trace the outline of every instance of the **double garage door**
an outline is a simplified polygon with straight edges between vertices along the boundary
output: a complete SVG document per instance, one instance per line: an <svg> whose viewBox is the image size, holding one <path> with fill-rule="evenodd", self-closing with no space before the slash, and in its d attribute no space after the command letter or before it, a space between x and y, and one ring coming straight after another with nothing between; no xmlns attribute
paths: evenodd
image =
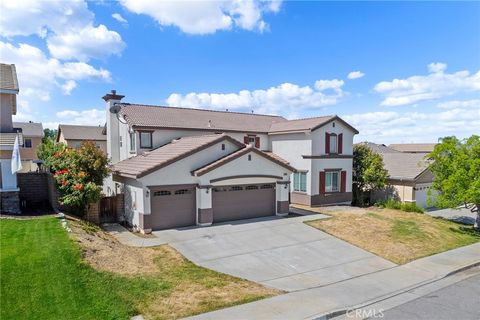
<svg viewBox="0 0 480 320"><path fill-rule="evenodd" d="M212 189L212 197L213 219L213 223L233 220L246 219L267 216L275 214L275 184L252 184L253 185L217 186ZM196 196L195 187L157 187L151 189L151 224L153 230L191 226L196 224Z"/></svg>

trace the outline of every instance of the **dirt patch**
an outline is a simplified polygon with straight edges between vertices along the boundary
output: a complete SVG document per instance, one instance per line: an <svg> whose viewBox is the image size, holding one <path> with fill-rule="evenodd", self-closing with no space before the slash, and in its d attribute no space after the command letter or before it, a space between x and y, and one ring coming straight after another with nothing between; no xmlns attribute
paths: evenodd
<svg viewBox="0 0 480 320"><path fill-rule="evenodd" d="M161 250L150 248L138 248L126 246L120 243L113 237L94 225L89 223L70 219L69 224L72 230L72 233L82 249L84 259L95 268L99 270L107 271L123 275L139 275L152 274L158 272L158 267L154 261L157 256L161 254Z"/></svg>

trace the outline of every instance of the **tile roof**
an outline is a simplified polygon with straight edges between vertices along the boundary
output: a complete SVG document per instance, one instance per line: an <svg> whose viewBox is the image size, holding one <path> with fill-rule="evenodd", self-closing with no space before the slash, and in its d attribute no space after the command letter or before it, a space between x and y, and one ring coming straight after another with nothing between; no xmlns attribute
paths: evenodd
<svg viewBox="0 0 480 320"><path fill-rule="evenodd" d="M44 134L43 129L42 123L26 122L13 122L13 127L16 128L20 128L22 129L22 133L24 137L43 137Z"/></svg>
<svg viewBox="0 0 480 320"><path fill-rule="evenodd" d="M383 157L384 166L388 173L391 179L398 179L413 180L421 174L426 169L428 165L428 160L424 159L425 154L419 153L381 153L382 159Z"/></svg>
<svg viewBox="0 0 480 320"><path fill-rule="evenodd" d="M273 156L272 153L263 152L257 149L250 145L248 145L224 157L210 163L204 166L192 171L192 174L196 176L200 176L205 174L242 156L250 152L253 152L263 157L284 167L291 171L295 172L297 170L291 166L283 159L277 156Z"/></svg>
<svg viewBox="0 0 480 320"><path fill-rule="evenodd" d="M434 148L436 145L436 143L411 143L409 144L391 144L387 147L397 150L401 152L409 152L428 153L432 152Z"/></svg>
<svg viewBox="0 0 480 320"><path fill-rule="evenodd" d="M288 121L284 118L279 116L264 115L235 112L230 112L196 109L132 104L120 103L121 109L120 113L130 126L145 127L168 128L185 128L209 130L235 131L246 132L268 132L273 123Z"/></svg>
<svg viewBox="0 0 480 320"><path fill-rule="evenodd" d="M287 121L275 123L271 125L269 132L271 134L288 132L305 131L312 131L334 120L339 121L357 133L358 131L342 119L336 115L328 115L330 116L325 116L309 118L289 120Z"/></svg>
<svg viewBox="0 0 480 320"><path fill-rule="evenodd" d="M124 176L139 178L170 164L197 152L226 139L235 144L240 148L244 146L243 144L225 134L214 134L212 135L207 135L184 137L174 140L170 143L148 152L119 162L113 166L113 171Z"/></svg>
<svg viewBox="0 0 480 320"><path fill-rule="evenodd" d="M0 89L5 90L12 90L17 92L18 94L19 88L18 83L15 66L14 64L8 64L0 63Z"/></svg>
<svg viewBox="0 0 480 320"><path fill-rule="evenodd" d="M74 125L70 125L60 124L57 137L57 141L61 132L66 140L87 140L106 141L106 135L102 134L104 127L102 126L90 126Z"/></svg>
<svg viewBox="0 0 480 320"><path fill-rule="evenodd" d="M399 153L401 152L391 148L390 148L383 144L378 144L371 142L366 142L368 141L364 142L357 143L360 145L364 145L368 147L373 151L377 153Z"/></svg>

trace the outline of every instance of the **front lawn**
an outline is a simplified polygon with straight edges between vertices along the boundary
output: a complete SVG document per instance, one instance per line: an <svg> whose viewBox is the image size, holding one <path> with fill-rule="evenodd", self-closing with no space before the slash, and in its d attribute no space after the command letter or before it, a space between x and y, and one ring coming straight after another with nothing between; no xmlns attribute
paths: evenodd
<svg viewBox="0 0 480 320"><path fill-rule="evenodd" d="M148 319L169 319L182 317L268 297L280 293L275 290L265 288L257 284L199 267L190 262L169 246L163 246L156 248L133 248L121 245L114 239L97 228L74 221L69 222L73 232L72 237L62 228L59 221L52 217L27 220L0 220L0 267L1 284L0 301L1 306L0 319L127 319L133 315L142 314Z"/></svg>
<svg viewBox="0 0 480 320"><path fill-rule="evenodd" d="M324 207L310 207L295 205L299 208L326 214L333 217L306 222L310 226L317 228L339 238L398 264L403 264L419 258L474 243L480 241L480 234L473 231L472 227L439 218L434 218L426 214L405 212L397 210L376 208L374 207L362 209L358 208L344 211L337 211Z"/></svg>

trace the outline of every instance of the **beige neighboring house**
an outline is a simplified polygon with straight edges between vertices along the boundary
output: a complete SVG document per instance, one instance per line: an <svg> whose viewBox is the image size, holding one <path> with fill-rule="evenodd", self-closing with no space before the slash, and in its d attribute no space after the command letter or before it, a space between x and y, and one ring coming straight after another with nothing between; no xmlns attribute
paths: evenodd
<svg viewBox="0 0 480 320"><path fill-rule="evenodd" d="M65 143L68 147L75 148L79 148L82 142L87 141L91 141L95 142L96 146L106 153L107 151L107 137L104 133L104 127L98 126L69 125L59 124L56 141L57 142Z"/></svg>
<svg viewBox="0 0 480 320"><path fill-rule="evenodd" d="M29 122L13 122L14 129L18 130L22 133L23 139L23 144L20 148L20 152L22 163L22 168L21 172L37 171L38 167L37 164L42 162L38 159L37 150L38 146L42 143L42 139L44 135L42 123L36 123L31 121Z"/></svg>
<svg viewBox="0 0 480 320"><path fill-rule="evenodd" d="M400 152L415 153L431 153L436 145L436 143L410 143L408 144L390 144L388 147L392 149Z"/></svg>
<svg viewBox="0 0 480 320"><path fill-rule="evenodd" d="M432 206L427 203L428 196L428 192L433 182L434 177L428 168L428 161L425 157L427 153L423 152L402 152L381 144L377 144L369 142L362 142L368 147L382 156L385 168L388 172L389 176L388 181L388 187L384 190L377 192L373 195L373 200L389 198L393 198L403 202L414 202L421 207L426 208ZM410 146L409 150L420 150L420 148L411 148Z"/></svg>

